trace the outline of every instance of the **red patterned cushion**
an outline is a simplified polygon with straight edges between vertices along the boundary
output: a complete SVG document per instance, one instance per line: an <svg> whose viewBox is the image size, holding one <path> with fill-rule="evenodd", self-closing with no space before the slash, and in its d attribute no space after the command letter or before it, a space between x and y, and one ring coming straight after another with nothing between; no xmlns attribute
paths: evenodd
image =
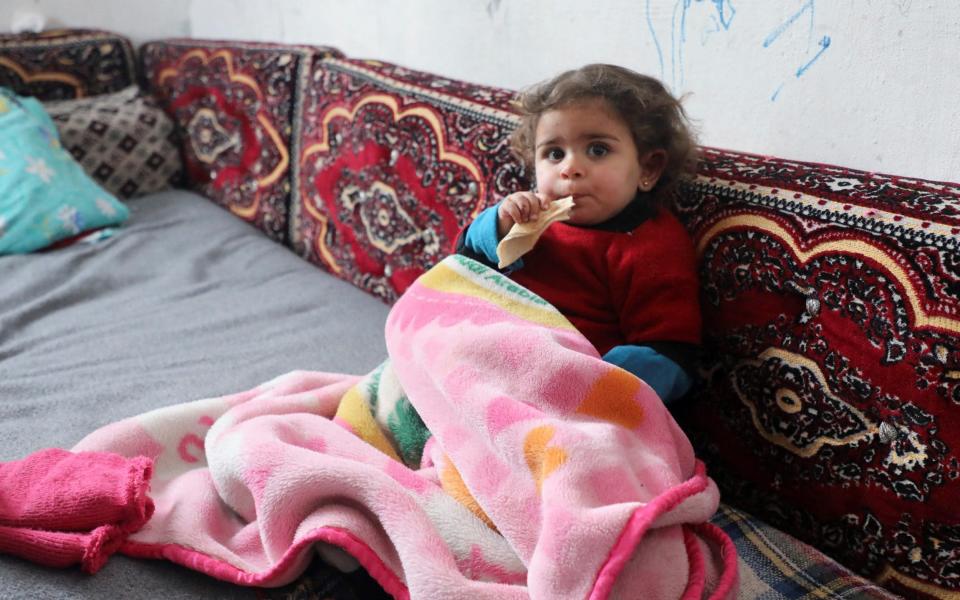
<svg viewBox="0 0 960 600"><path fill-rule="evenodd" d="M54 30L36 34L12 34L0 35L0 86L10 88L20 95L34 96L41 100L57 100L78 98L119 91L136 83L136 66L130 41L124 37L108 32L92 30Z"/></svg>
<svg viewBox="0 0 960 600"><path fill-rule="evenodd" d="M697 179L685 191L678 210L696 239L701 260L708 362L704 373L708 381L686 418L689 430L729 501L741 505L902 594L923 597L938 588L960 593L960 364L960 186L707 149Z"/></svg>
<svg viewBox="0 0 960 600"><path fill-rule="evenodd" d="M151 89L177 124L183 144L183 153L189 186L244 219L253 223L273 239L285 240L291 185L291 137L294 110L304 77L313 57L339 54L331 48L184 39L147 43L142 50L144 72Z"/></svg>
<svg viewBox="0 0 960 600"><path fill-rule="evenodd" d="M510 107L514 92L454 81L384 63L352 60L325 60L316 62L304 101L299 161L299 201L292 207L291 240L298 253L390 303L396 299L419 275L452 250L458 230L488 204L523 186L526 179L521 165L510 154L507 139L517 120Z"/></svg>

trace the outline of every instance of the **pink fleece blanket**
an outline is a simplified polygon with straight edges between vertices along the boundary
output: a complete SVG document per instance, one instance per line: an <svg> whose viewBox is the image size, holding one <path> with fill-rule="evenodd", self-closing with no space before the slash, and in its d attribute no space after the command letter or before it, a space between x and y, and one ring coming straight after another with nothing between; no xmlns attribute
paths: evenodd
<svg viewBox="0 0 960 600"><path fill-rule="evenodd" d="M243 393L169 407L110 425L89 435L74 448L153 457L155 514L120 550L134 556L163 558L242 585L272 586L286 584L302 572L315 548L332 563L347 569L359 562L396 598L689 598L734 596L736 585L736 553L728 537L707 522L718 506L718 492L684 436L653 391L635 376L603 362L587 341L547 302L474 261L453 255L419 279L395 305L385 326L389 361L365 377L295 371Z"/></svg>

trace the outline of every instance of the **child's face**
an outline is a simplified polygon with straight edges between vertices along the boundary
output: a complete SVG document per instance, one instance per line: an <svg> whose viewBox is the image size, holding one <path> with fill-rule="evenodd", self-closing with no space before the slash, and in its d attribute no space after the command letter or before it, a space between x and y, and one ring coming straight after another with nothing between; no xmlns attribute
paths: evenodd
<svg viewBox="0 0 960 600"><path fill-rule="evenodd" d="M660 171L653 172L642 162L628 126L603 99L591 99L545 112L540 116L535 133L535 169L538 191L552 201L572 195L575 204L569 221L574 224L591 225L603 222L619 213L633 200L638 189L649 191L657 181Z"/></svg>

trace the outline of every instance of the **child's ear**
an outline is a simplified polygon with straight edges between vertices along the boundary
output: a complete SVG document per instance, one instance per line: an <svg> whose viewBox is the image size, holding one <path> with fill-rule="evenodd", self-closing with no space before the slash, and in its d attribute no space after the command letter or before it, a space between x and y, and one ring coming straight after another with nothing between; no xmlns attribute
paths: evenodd
<svg viewBox="0 0 960 600"><path fill-rule="evenodd" d="M661 176L667 164L667 153L661 149L647 151L639 157L640 169L640 174L638 182L638 188L644 192L648 192L653 189Z"/></svg>

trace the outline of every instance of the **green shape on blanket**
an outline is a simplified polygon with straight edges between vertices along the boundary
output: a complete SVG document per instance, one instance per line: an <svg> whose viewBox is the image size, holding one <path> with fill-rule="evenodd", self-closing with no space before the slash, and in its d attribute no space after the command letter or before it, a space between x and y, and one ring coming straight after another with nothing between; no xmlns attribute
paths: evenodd
<svg viewBox="0 0 960 600"><path fill-rule="evenodd" d="M0 254L29 253L84 232L121 224L128 216L128 209L108 192L95 183L60 143L56 127L39 102L32 98L20 97L7 89L0 87Z"/></svg>
<svg viewBox="0 0 960 600"><path fill-rule="evenodd" d="M394 409L388 418L388 430L393 438L401 456L405 464L414 469L419 468L424 448L427 442L432 435L407 397L403 396L397 402Z"/></svg>
<svg viewBox="0 0 960 600"><path fill-rule="evenodd" d="M404 392L388 359L363 378L355 387L369 408L379 426L387 436L406 466L415 469L419 468L424 448L432 434L426 426Z"/></svg>
<svg viewBox="0 0 960 600"><path fill-rule="evenodd" d="M379 401L379 389L381 376L389 361L389 359L377 367L369 374L364 379L360 384L366 389L365 399L366 398L372 413L376 414Z"/></svg>

